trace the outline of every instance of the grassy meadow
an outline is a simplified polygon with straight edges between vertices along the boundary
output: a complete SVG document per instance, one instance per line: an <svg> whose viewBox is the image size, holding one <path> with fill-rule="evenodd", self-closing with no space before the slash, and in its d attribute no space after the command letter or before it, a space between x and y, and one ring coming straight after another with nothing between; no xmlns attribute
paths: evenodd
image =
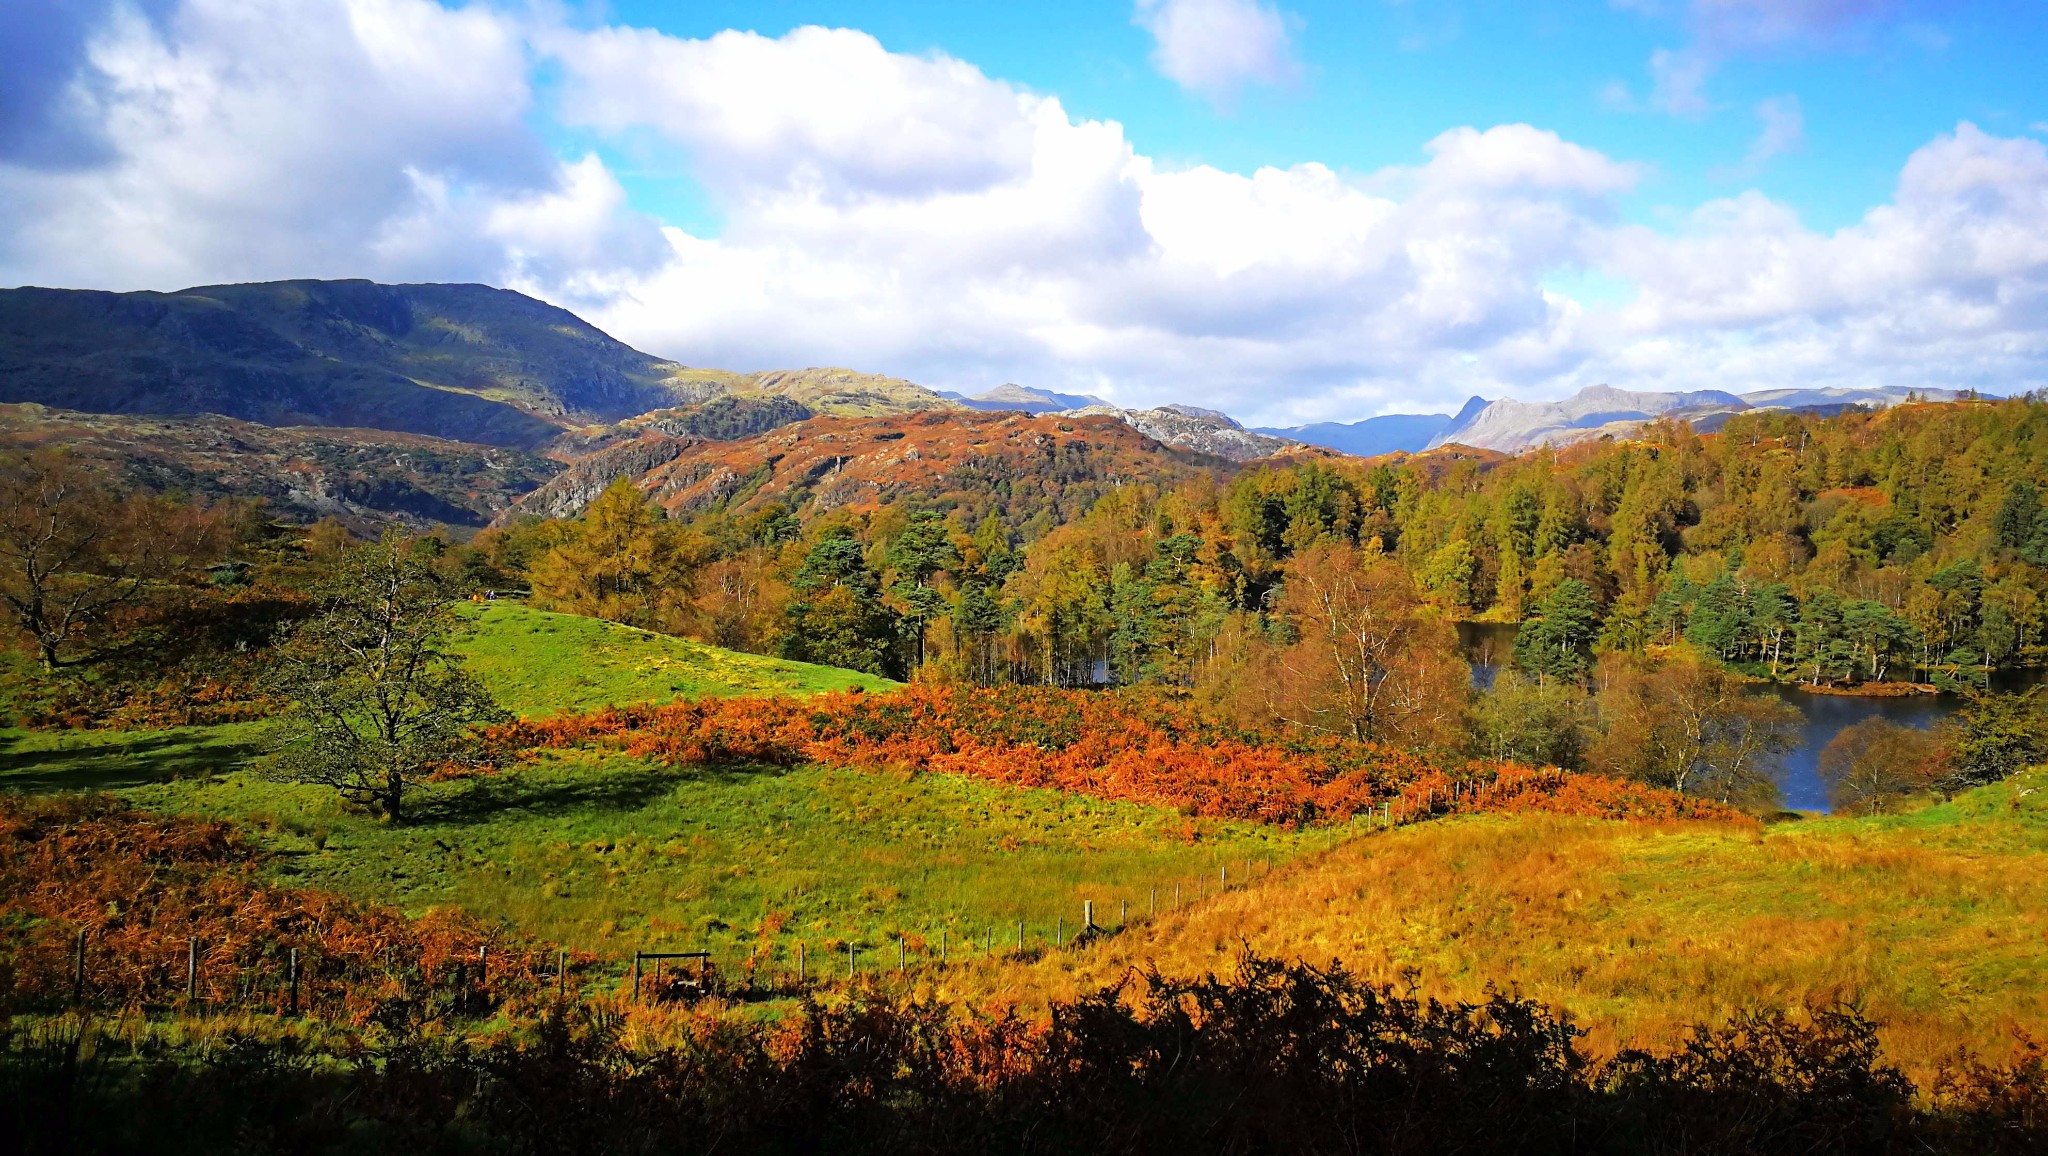
<svg viewBox="0 0 2048 1156"><path fill-rule="evenodd" d="M1925 1075L1960 1045L2002 1057L2023 1033L2048 1037L2048 771L2041 769L1901 816L1793 821L1767 826L1715 824L1633 825L1546 815L1483 815L1436 821L1345 842L1195 908L1112 939L1078 962L1016 968L997 982L1038 998L1069 995L1148 962L1176 974L1225 969L1243 944L1270 955L1328 963L1446 997L1475 998L1495 983L1572 1012L1600 1049L1672 1043L1692 1023L1719 1022L1738 1010L1854 1003L1883 1023L1888 1052Z"/></svg>
<svg viewBox="0 0 2048 1156"><path fill-rule="evenodd" d="M1225 864L1239 878L1245 864L1333 846L1337 832L1287 832L1255 824L1191 820L1170 809L1105 802L1043 790L1015 790L952 775L905 776L817 767L677 770L619 756L565 752L503 774L427 785L406 825L394 827L349 808L328 790L266 781L259 769L261 723L144 731L0 732L0 791L108 790L145 809L237 820L272 852L275 876L416 912L449 903L603 957L648 950L772 951L784 959L800 938L812 951L893 951L899 933L914 952L994 937L1014 949L1020 919L1030 948L1077 929L1085 899L1108 921L1128 902L1135 913L1180 882L1190 901ZM472 669L511 710L530 716L683 696L887 689L897 684L866 674L742 654L594 620L503 603L463 607L471 629L454 642Z"/></svg>

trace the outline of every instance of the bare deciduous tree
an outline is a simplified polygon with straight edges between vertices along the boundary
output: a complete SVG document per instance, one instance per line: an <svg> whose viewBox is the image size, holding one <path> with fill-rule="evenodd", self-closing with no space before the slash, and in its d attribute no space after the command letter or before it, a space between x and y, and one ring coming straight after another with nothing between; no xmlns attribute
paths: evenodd
<svg viewBox="0 0 2048 1156"><path fill-rule="evenodd" d="M1458 742L1469 697L1470 668L1459 653L1454 628L1422 606L1409 575L1392 559L1342 543L1324 541L1295 554L1277 608L1297 637L1290 645L1251 644L1246 676L1236 681L1236 697L1257 699L1259 713L1293 726L1364 740L1411 746L1452 746Z"/></svg>
<svg viewBox="0 0 2048 1156"><path fill-rule="evenodd" d="M0 457L0 596L17 626L31 640L45 671L93 662L108 652L107 628L117 611L144 598L154 584L187 567L217 559L229 539L225 522L204 510L141 495L119 498L72 456L54 450Z"/></svg>
<svg viewBox="0 0 2048 1156"><path fill-rule="evenodd" d="M1594 768L1619 777L1634 778L1681 793L1747 806L1774 806L1778 797L1776 772L1795 743L1800 714L1772 696L1753 692L1716 666L1678 660L1653 669L1622 655L1611 655L1600 664L1597 704L1602 732L1588 758Z"/></svg>

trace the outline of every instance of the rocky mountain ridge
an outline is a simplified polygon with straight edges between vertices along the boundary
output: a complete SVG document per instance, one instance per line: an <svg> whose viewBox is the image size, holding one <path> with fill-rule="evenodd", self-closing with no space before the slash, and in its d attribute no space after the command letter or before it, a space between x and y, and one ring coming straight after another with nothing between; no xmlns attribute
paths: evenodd
<svg viewBox="0 0 2048 1156"><path fill-rule="evenodd" d="M1245 429L1241 424L1221 412L1192 406L1172 405L1146 410L1131 410L1108 405L1098 405L1066 411L1064 417L1113 417L1161 443L1239 462L1309 449L1301 442Z"/></svg>
<svg viewBox="0 0 2048 1156"><path fill-rule="evenodd" d="M1963 396L1959 391L1897 387L1782 389L1739 394L1716 390L1681 392L1629 391L1603 385L1584 388L1570 397L1551 402L1525 402L1512 399L1495 400L1434 435L1429 447L1453 443L1514 453L1546 444L1561 445L1603 436L1629 438L1642 423L1666 417L1687 420L1698 432L1713 432L1735 414L1762 409L1828 414L1856 406L1883 408L1913 400L1951 401Z"/></svg>

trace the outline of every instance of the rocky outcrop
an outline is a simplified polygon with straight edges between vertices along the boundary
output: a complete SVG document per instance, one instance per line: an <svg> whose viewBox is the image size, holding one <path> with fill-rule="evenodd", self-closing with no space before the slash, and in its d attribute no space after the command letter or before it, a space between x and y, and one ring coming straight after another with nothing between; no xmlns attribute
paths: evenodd
<svg viewBox="0 0 2048 1156"><path fill-rule="evenodd" d="M1117 418L1142 433L1164 444L1240 462L1304 449L1303 443L1244 429L1238 422L1219 412L1190 406L1174 405L1147 410L1131 410L1108 406L1093 406L1067 412L1066 416L1108 416Z"/></svg>
<svg viewBox="0 0 2048 1156"><path fill-rule="evenodd" d="M651 430L630 441L613 445L576 460L569 468L516 503L517 512L551 518L575 517L619 477L638 479L679 458L691 448L708 440L688 435L676 436Z"/></svg>

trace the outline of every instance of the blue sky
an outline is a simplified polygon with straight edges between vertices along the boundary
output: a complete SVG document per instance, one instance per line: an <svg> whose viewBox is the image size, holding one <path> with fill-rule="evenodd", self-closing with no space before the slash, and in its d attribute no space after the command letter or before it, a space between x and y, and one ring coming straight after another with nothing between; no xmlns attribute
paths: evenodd
<svg viewBox="0 0 2048 1156"><path fill-rule="evenodd" d="M689 363L747 369L838 363L956 389L1013 381L1151 405L1180 400L1279 424L1454 407L1468 394L1550 398L1596 382L1643 389L1890 385L2020 390L2048 385L2048 4L1908 0L1129 0L1093 3L556 3L502 0L21 0L0 12L0 281L127 289L294 276L488 281L567 305L640 347Z"/></svg>
<svg viewBox="0 0 2048 1156"><path fill-rule="evenodd" d="M2020 3L1869 4L1870 17L1728 54L1705 84L1706 111L1672 116L1652 104L1651 54L1696 42L1685 5L1435 0L1306 0L1281 6L1303 74L1296 84L1250 87L1225 107L1181 88L1148 63L1154 42L1125 3L963 4L913 0L890 3L684 3L620 0L589 11L603 18L695 38L731 28L778 36L803 25L862 28L894 52L956 55L995 75L1059 97L1075 116L1120 120L1137 148L1162 159L1242 171L1314 161L1361 173L1418 160L1421 145L1449 126L1526 122L1655 169L1624 205L1629 217L1653 225L1672 210L1751 187L1796 207L1808 225L1828 230L1852 223L1889 193L1904 158L1926 140L1966 119L1993 133L2026 133L2048 118L2048 20L2042 5ZM1805 128L1797 148L1753 166L1744 163L1762 130L1757 105L1786 96L1798 102ZM650 184L647 194L701 207L702 198Z"/></svg>

